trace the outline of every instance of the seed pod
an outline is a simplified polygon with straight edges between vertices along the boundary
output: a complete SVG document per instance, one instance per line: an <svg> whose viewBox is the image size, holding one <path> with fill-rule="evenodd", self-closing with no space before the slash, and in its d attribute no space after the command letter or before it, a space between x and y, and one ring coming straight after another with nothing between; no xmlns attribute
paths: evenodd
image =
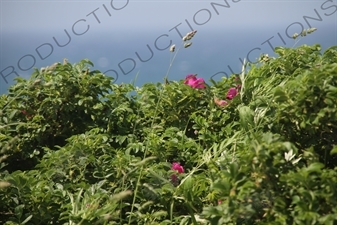
<svg viewBox="0 0 337 225"><path fill-rule="evenodd" d="M188 33L183 37L183 41L190 40L193 38L197 31L195 30L196 31L192 31Z"/></svg>
<svg viewBox="0 0 337 225"><path fill-rule="evenodd" d="M307 30L304 29L300 34L302 37L307 35Z"/></svg>
<svg viewBox="0 0 337 225"><path fill-rule="evenodd" d="M296 39L299 35L300 34L296 33L291 37L294 39Z"/></svg>
<svg viewBox="0 0 337 225"><path fill-rule="evenodd" d="M170 48L170 52L174 52L175 50L175 44L173 44Z"/></svg>
<svg viewBox="0 0 337 225"><path fill-rule="evenodd" d="M309 28L311 29L307 29L307 33L309 34L317 30L317 28Z"/></svg>
<svg viewBox="0 0 337 225"><path fill-rule="evenodd" d="M190 43L185 43L184 46L184 48L187 48L192 45L192 42L188 42Z"/></svg>

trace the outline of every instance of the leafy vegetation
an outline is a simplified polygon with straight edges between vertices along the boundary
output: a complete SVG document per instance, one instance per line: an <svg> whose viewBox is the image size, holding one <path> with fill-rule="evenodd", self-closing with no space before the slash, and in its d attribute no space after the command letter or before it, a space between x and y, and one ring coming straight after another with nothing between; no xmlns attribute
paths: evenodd
<svg viewBox="0 0 337 225"><path fill-rule="evenodd" d="M274 50L278 57L261 56L256 64L247 64L241 74L208 83L192 74L179 81L167 81L163 83L148 83L139 88L131 84L113 84L111 78L96 70L90 71L92 64L88 59L75 64L59 64L52 70L35 71L29 80L18 78L7 94L0 96L0 223L8 225L21 224L233 224L336 224L337 218L337 66L337 46L331 47L322 52L319 44L311 46L303 45L296 48L279 47Z"/></svg>

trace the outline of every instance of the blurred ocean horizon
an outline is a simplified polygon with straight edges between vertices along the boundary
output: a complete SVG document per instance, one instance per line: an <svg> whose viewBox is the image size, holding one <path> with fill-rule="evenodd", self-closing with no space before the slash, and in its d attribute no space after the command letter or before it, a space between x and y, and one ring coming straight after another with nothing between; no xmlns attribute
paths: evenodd
<svg viewBox="0 0 337 225"><path fill-rule="evenodd" d="M114 77L116 83L130 83L137 77L134 85L139 86L149 82L162 82L175 53L169 52L170 41L176 45L176 52L181 45L182 41L179 35L163 37L155 43L156 38L165 33L160 30L145 30L143 32L136 31L120 33L108 32L89 35L81 37L73 37L65 47L58 47L52 37L59 35L59 43L66 41L65 33L52 34L36 33L28 33L23 36L19 33L10 33L2 34L2 43L9 43L1 49L1 61L0 70L5 74L9 73L11 69L3 70L7 67L13 66L19 75L24 78L29 78L34 68L41 68L57 62L62 62L65 57L71 64L76 63L86 58L93 62L95 66L91 69L97 69L109 76ZM249 54L249 60L254 61L263 53L275 56L272 48L277 46L292 47L296 41L286 36L285 28L246 28L239 27L220 30L201 28L191 41L192 45L188 48L181 48L172 64L169 74L168 80L177 80L184 79L187 74L196 74L208 81L211 77L217 81L223 76L241 72L242 61ZM337 44L337 37L331 24L322 24L315 32L302 38L295 46L320 44L323 51L327 48ZM8 84L0 76L0 94L6 93L10 85L14 84L14 72L7 77ZM24 55L31 55L23 58L20 62L21 68L28 68L34 64L33 68L26 71L18 70L18 62ZM39 48L39 54L44 57L50 54L42 61L35 49L44 44L44 46ZM295 29L287 32L295 33ZM158 50L165 48L167 50Z"/></svg>

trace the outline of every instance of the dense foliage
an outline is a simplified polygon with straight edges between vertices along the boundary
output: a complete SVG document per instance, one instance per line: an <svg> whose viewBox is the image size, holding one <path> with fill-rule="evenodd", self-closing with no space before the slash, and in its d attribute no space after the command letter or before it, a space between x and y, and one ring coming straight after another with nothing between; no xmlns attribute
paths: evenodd
<svg viewBox="0 0 337 225"><path fill-rule="evenodd" d="M296 48L275 48L276 57L261 56L257 64L248 64L243 73L206 84L204 80L194 75L188 75L185 80L146 84L139 88L131 84L114 85L112 79L96 70L90 71L91 61L83 60L76 64L58 64L53 70L35 71L29 80L18 78L7 94L0 96L0 224L19 224L217 224L337 224L337 45L322 52L319 45L304 45Z"/></svg>

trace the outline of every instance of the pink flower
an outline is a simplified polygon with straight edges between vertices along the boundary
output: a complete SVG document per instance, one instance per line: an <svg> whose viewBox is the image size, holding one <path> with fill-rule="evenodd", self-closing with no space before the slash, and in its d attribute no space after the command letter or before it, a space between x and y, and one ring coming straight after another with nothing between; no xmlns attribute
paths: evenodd
<svg viewBox="0 0 337 225"><path fill-rule="evenodd" d="M171 169L174 170L178 171L179 174L184 173L184 169L179 163L173 162L172 165ZM174 185L178 185L178 178L176 174L172 174L171 177L171 179Z"/></svg>
<svg viewBox="0 0 337 225"><path fill-rule="evenodd" d="M230 88L227 93L227 99L232 100L238 93L237 89L235 88Z"/></svg>
<svg viewBox="0 0 337 225"><path fill-rule="evenodd" d="M202 78L196 78L196 75L192 74L188 74L190 75L187 75L185 79L184 84L186 84L192 87L192 88L201 89L206 88L204 79Z"/></svg>
<svg viewBox="0 0 337 225"><path fill-rule="evenodd" d="M218 200L218 205L222 204L222 200Z"/></svg>
<svg viewBox="0 0 337 225"><path fill-rule="evenodd" d="M28 115L28 114L26 110L21 110L21 113L24 115L26 115L26 118L31 119L32 117L32 115Z"/></svg>
<svg viewBox="0 0 337 225"><path fill-rule="evenodd" d="M178 163L174 162L172 165L172 168L170 169L178 171L178 173L184 173L184 168Z"/></svg>
<svg viewBox="0 0 337 225"><path fill-rule="evenodd" d="M215 97L214 98L215 105L216 104L219 106L224 106L228 104L228 102L224 100L221 100Z"/></svg>

